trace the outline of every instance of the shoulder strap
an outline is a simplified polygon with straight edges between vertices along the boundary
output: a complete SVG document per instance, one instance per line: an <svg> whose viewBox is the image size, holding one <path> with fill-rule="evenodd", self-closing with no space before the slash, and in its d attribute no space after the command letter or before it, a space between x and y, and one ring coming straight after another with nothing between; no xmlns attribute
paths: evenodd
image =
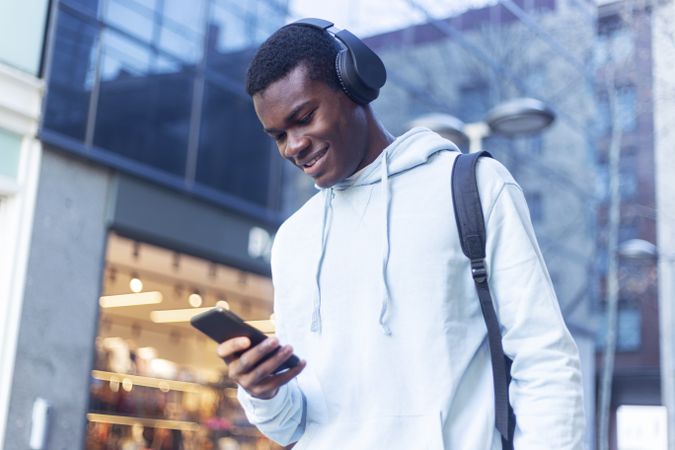
<svg viewBox="0 0 675 450"><path fill-rule="evenodd" d="M510 404L508 388L511 378L510 374L511 360L503 353L500 328L489 289L487 272L485 264L486 242L485 226L478 189L475 170L478 159L483 156L492 157L486 150L481 152L459 155L454 164L452 174L452 195L456 222L463 253L471 260L471 270L480 302L481 310L487 327L488 341L491 358L495 399L495 424L502 437L502 446L504 450L513 449L513 435L515 427L515 416Z"/></svg>

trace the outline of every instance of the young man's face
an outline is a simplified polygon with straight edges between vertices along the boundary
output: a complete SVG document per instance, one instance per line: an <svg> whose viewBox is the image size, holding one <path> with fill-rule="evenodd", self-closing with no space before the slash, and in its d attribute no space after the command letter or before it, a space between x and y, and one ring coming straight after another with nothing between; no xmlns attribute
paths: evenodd
<svg viewBox="0 0 675 450"><path fill-rule="evenodd" d="M282 156L290 161L314 179L318 186L324 188L329 187L351 175L367 164L368 140L366 110L352 101L341 91L333 89L323 82L310 80L304 65L299 65L285 77L269 85L267 89L253 96L255 110L266 132L273 137Z"/></svg>

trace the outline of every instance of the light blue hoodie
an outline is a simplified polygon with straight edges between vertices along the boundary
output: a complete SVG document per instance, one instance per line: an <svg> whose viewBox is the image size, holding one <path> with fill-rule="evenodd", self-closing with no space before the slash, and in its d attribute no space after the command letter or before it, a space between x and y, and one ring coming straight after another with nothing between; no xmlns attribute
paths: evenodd
<svg viewBox="0 0 675 450"><path fill-rule="evenodd" d="M416 128L397 138L372 164L330 189L322 190L284 223L277 233L272 254L277 333L282 343L292 344L297 355L309 361L304 371L269 400L254 399L241 388L238 395L250 421L272 439L284 445L298 440L294 450L363 449L501 449L500 438L494 427L493 391L486 330L466 257L461 252L453 211L450 173L458 151L453 144L426 129ZM511 401L517 416L516 449L581 449L584 425L578 353L562 319L553 289L537 244L521 190L504 167L495 161L481 159L478 165L479 188L488 235L486 259L495 306L502 326L504 352L513 359Z"/></svg>

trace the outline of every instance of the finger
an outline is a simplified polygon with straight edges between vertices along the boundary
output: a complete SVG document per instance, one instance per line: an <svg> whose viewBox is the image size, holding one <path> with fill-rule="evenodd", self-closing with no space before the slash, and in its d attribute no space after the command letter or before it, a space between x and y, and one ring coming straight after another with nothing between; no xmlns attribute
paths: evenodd
<svg viewBox="0 0 675 450"><path fill-rule="evenodd" d="M271 398L275 395L280 387L286 384L300 373L306 366L306 361L302 360L296 366L288 370L278 374L270 376L261 383L246 390L255 397L262 398Z"/></svg>
<svg viewBox="0 0 675 450"><path fill-rule="evenodd" d="M241 354L238 361L236 361L236 366L235 371L238 373L245 373L249 372L258 365L260 361L264 358L271 352L276 350L280 345L277 338L271 337L266 339L257 345Z"/></svg>
<svg viewBox="0 0 675 450"><path fill-rule="evenodd" d="M275 371L287 360L292 356L293 352L292 347L287 345L279 348L274 355L255 366L250 372L245 382L251 385L258 384L266 378L274 374Z"/></svg>
<svg viewBox="0 0 675 450"><path fill-rule="evenodd" d="M233 360L237 358L237 355L249 348L251 344L250 339L246 337L240 337L227 340L220 344L217 348L217 353L220 357L224 359L227 364L230 364Z"/></svg>

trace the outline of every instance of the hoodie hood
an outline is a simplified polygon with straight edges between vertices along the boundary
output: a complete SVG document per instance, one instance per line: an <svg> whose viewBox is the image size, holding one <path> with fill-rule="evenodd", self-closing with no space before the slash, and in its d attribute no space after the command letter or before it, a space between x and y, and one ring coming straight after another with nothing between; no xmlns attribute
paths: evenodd
<svg viewBox="0 0 675 450"><path fill-rule="evenodd" d="M372 163L349 177L333 186L332 189L341 190L354 186L360 186L373 184L383 180L383 165L387 166L386 174L390 177L426 163L434 154L440 151L459 151L458 147L453 143L427 128L416 127L395 139Z"/></svg>
<svg viewBox="0 0 675 450"><path fill-rule="evenodd" d="M313 332L321 332L321 272L332 221L332 201L336 191L341 191L352 187L369 185L381 183L382 197L384 204L382 255L382 304L379 320L379 324L386 335L391 335L391 330L388 325L388 315L392 300L389 287L388 268L390 241L390 208L391 202L390 177L426 163L433 155L441 151L459 151L456 145L428 129L419 127L414 128L397 138L370 164L351 176L331 187L322 190L324 197L324 207L321 234L321 249L317 265L315 277L317 293L314 301L311 328Z"/></svg>

